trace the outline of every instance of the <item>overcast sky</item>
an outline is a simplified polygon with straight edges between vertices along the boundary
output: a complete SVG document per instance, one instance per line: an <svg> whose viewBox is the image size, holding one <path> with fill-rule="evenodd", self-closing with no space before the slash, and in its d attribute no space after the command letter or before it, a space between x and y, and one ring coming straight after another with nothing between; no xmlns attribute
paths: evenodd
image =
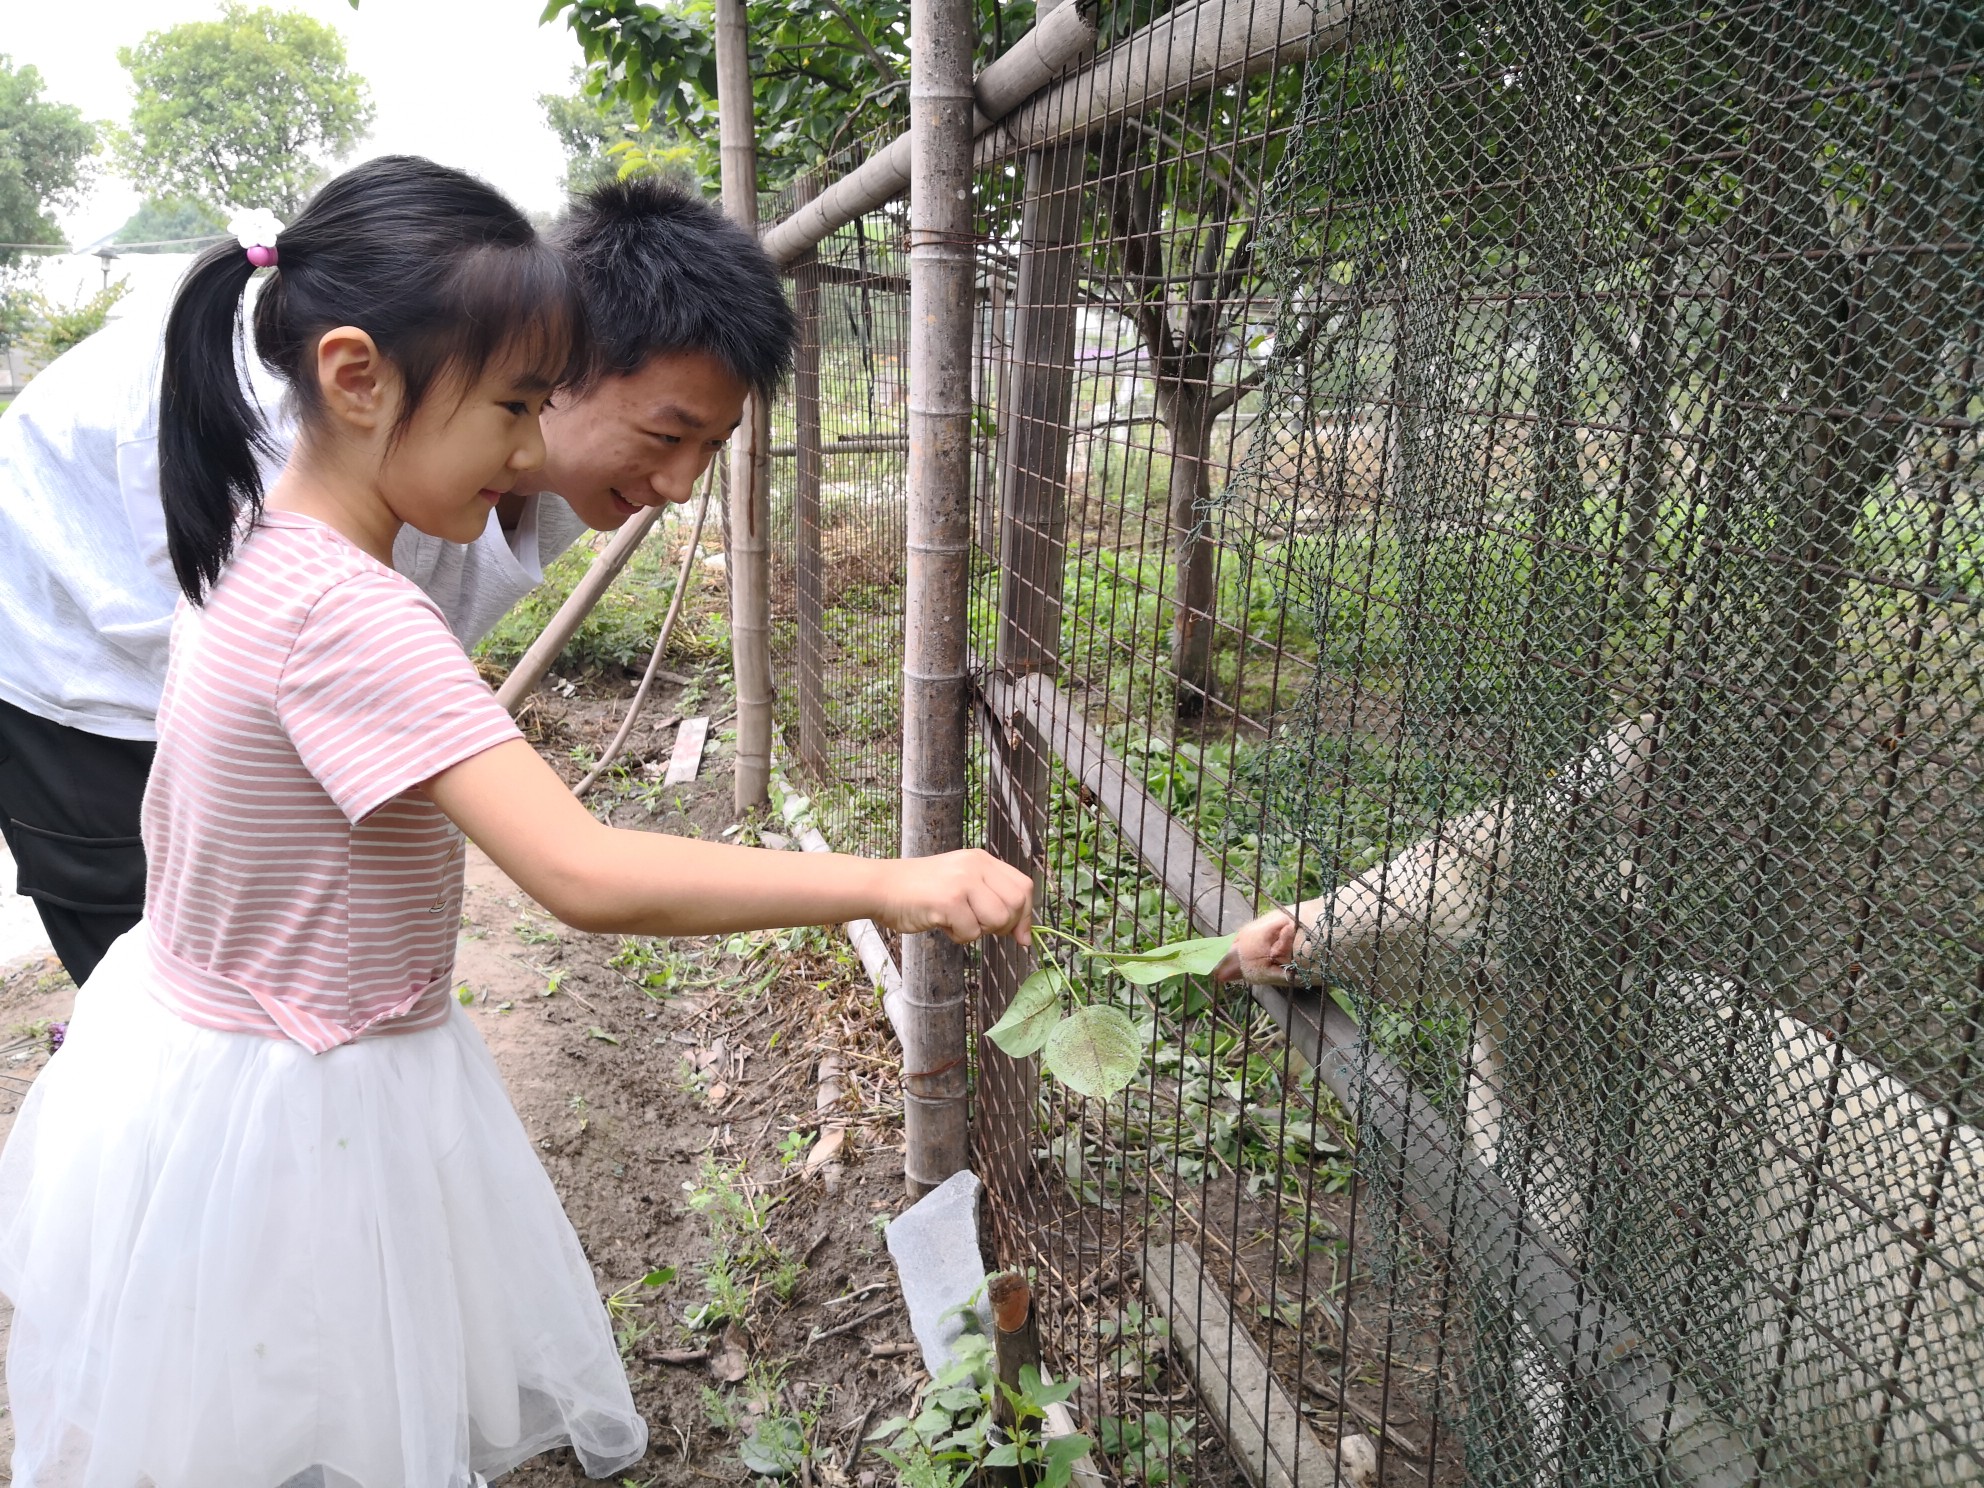
<svg viewBox="0 0 1984 1488"><path fill-rule="evenodd" d="M570 73L583 59L577 43L562 21L539 27L544 0L363 0L355 12L345 0L271 0L278 8L300 10L336 28L345 38L350 65L369 82L377 113L372 132L347 163L381 153L416 153L478 173L527 209L549 210L558 205L562 155L535 101L540 92L567 90ZM78 105L88 118L127 124L131 100L128 75L115 59L118 47L136 44L147 33L185 21L218 17L220 0L92 0L78 8L51 0L0 0L0 52L40 69L46 98ZM106 175L82 209L58 215L72 243L84 243L116 229L136 208L139 194L128 183Z"/></svg>

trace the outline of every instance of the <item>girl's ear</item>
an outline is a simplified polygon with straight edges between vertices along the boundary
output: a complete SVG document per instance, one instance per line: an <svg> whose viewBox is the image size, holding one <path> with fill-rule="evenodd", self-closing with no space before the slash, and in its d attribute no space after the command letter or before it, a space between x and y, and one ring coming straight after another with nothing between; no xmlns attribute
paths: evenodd
<svg viewBox="0 0 1984 1488"><path fill-rule="evenodd" d="M374 433L386 427L396 413L397 377L367 331L345 325L324 333L317 342L315 372L324 410L334 424L356 433Z"/></svg>

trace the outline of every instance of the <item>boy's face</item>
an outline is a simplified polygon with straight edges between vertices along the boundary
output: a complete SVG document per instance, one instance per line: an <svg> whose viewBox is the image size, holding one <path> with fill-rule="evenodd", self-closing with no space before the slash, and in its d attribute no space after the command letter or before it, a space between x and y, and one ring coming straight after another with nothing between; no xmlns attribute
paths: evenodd
<svg viewBox="0 0 1984 1488"><path fill-rule="evenodd" d="M739 424L747 391L745 384L708 353L690 351L656 355L631 374L607 377L576 400L557 399L542 413L545 464L516 486L519 492L550 491L562 497L591 528L615 530L640 508L690 501L697 482Z"/></svg>

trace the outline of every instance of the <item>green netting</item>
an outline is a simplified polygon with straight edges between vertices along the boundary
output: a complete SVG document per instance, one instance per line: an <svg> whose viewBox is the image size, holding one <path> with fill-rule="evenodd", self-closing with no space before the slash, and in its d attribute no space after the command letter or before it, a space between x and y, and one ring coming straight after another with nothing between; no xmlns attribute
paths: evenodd
<svg viewBox="0 0 1984 1488"><path fill-rule="evenodd" d="M1956 5L1516 4L1404 8L1389 36L1307 65L1298 124L1270 187L1259 256L1273 350L1250 439L1208 534L1262 566L1315 631L1316 671L1276 721L1264 810L1325 869L1303 962L1347 991L1375 1042L1451 1122L1475 1185L1553 1253L1576 1283L1567 1329L1550 1336L1532 1284L1480 1262L1489 1240L1461 1214L1421 1214L1377 1084L1358 1113L1366 1214L1383 1221L1376 1275L1422 1327L1424 1361L1473 1483L1951 1484L1984 1482L1984 876L1979 343L1984 334L1984 17ZM1377 789L1386 801L1378 848L1344 803Z"/></svg>

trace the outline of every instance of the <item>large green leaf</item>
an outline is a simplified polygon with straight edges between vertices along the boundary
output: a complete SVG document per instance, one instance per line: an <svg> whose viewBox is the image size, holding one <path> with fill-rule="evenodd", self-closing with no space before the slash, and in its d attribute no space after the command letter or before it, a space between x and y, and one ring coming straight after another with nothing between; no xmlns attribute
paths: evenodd
<svg viewBox="0 0 1984 1488"><path fill-rule="evenodd" d="M1058 966L1049 962L1023 981L1002 1017L986 1034L1005 1054L1016 1059L1025 1058L1040 1052L1047 1042L1051 1031L1060 1020L1062 1003L1069 986L1067 978Z"/></svg>
<svg viewBox="0 0 1984 1488"><path fill-rule="evenodd" d="M1142 1063L1142 1049L1135 1024L1120 1009L1093 1004L1078 1009L1051 1029L1043 1050L1043 1068L1077 1092L1090 1098L1107 1099L1122 1089L1137 1075Z"/></svg>
<svg viewBox="0 0 1984 1488"><path fill-rule="evenodd" d="M1232 947L1235 937L1230 935L1181 941L1138 953L1096 953L1127 980L1138 985L1149 985L1182 975L1204 975L1214 970Z"/></svg>
<svg viewBox="0 0 1984 1488"><path fill-rule="evenodd" d="M798 1471L806 1455L807 1443L799 1422L788 1416L768 1415L758 1422L740 1445L739 1452L744 1464L751 1473L775 1477L790 1476Z"/></svg>

